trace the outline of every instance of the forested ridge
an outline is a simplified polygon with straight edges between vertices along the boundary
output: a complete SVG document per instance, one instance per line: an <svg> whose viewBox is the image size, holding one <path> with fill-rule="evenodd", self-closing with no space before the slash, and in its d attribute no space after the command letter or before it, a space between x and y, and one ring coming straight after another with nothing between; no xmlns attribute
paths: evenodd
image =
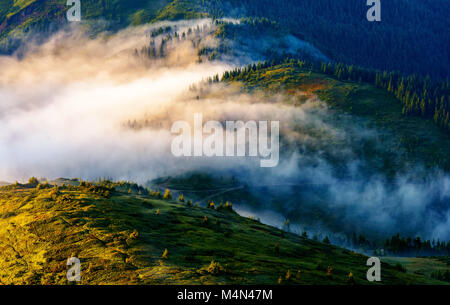
<svg viewBox="0 0 450 305"><path fill-rule="evenodd" d="M403 114L419 116L433 120L438 125L450 133L450 85L448 80L440 82L431 80L429 77L422 77L415 75L405 75L395 72L383 72L340 63L339 64L310 62L303 60L287 59L281 60L281 59L252 64L242 68L237 68L231 71L226 71L221 78L217 75L209 80L212 81L243 80L249 73L255 73L259 70L275 66L283 62L307 68L311 71L323 73L342 81L364 82L372 84L387 91L395 96L403 105Z"/></svg>
<svg viewBox="0 0 450 305"><path fill-rule="evenodd" d="M450 2L445 0L426 0L418 1L414 0L382 1L382 22L368 22L366 18L367 6L364 0L348 0L344 1L324 0L307 1L303 0L284 0L280 1L266 0L250 1L228 0L203 0L204 3L208 3L212 14L221 17L231 13L234 17L252 16L265 17L278 22L292 33L310 42L335 61L383 70L392 71L397 70L410 74L416 73L441 78L446 78L450 69L450 20L447 15L450 10Z"/></svg>
<svg viewBox="0 0 450 305"><path fill-rule="evenodd" d="M108 28L115 29L130 25L138 25L156 21L200 18L208 16L215 18L230 17L239 19L248 17L265 18L270 22L265 24L271 27L271 22L277 22L282 30L311 43L334 61L385 71L399 71L408 74L430 75L431 78L445 79L450 69L450 23L448 16L450 9L450 2L446 0L410 0L382 1L382 22L368 22L366 18L368 7L365 0L348 0L344 1L324 0L245 0L162 0L158 1L142 0L127 1L121 0L107 0L97 1L87 0L82 2L82 15L85 20L99 19L108 21ZM0 36L4 39L2 48L10 51L18 45L13 38L21 28L26 34L34 29L45 30L51 28L49 24L63 22L61 11L67 9L63 0L53 2L41 1L28 1L26 5L19 1L8 0L0 5ZM14 35L7 34L14 28Z"/></svg>

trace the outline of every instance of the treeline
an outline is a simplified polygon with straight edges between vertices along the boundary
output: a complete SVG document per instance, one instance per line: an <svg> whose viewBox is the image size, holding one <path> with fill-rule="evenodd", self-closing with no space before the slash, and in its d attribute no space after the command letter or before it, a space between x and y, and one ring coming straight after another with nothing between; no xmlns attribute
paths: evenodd
<svg viewBox="0 0 450 305"><path fill-rule="evenodd" d="M403 255L426 256L446 256L450 255L450 242L430 240L424 240L422 241L420 237L413 238L409 237L402 237L398 234L386 240L384 244L384 249L387 254L405 256Z"/></svg>
<svg viewBox="0 0 450 305"><path fill-rule="evenodd" d="M414 238L410 237L402 237L398 234L394 235L383 242L377 241L371 241L363 235L354 233L351 237L348 237L344 240L337 238L338 243L348 248L362 249L363 250L369 252L371 251L374 255L383 256L450 256L450 242L435 240L422 240L419 236Z"/></svg>
<svg viewBox="0 0 450 305"><path fill-rule="evenodd" d="M211 34L215 27L206 24L201 27L199 26L192 28L188 28L187 31L180 32L180 33L169 26L154 29L146 35L149 39L149 44L144 46L139 50L135 49L133 54L137 57L152 59L164 58L167 54L170 48L174 48L181 42L187 41L191 43L193 48L198 50L199 61L202 56L209 56L208 60L214 60L217 53L213 50L201 46L203 39L207 34Z"/></svg>
<svg viewBox="0 0 450 305"><path fill-rule="evenodd" d="M433 120L438 125L450 133L450 84L448 79L444 81L434 81L427 77L423 78L416 75L406 76L398 72L381 72L350 65L350 66L340 63L325 63L309 62L304 60L286 59L273 59L275 60L251 64L244 67L236 68L231 71L226 71L221 78L217 75L207 80L212 82L237 80L238 81L246 79L251 74L281 64L285 64L302 69L307 69L313 72L324 73L342 81L349 81L370 83L396 96L403 106L403 114L419 116Z"/></svg>
<svg viewBox="0 0 450 305"><path fill-rule="evenodd" d="M432 81L429 76L424 78L416 75L405 76L397 72L378 72L353 66L353 65L348 66L341 63L337 64L325 63L321 64L320 72L334 76L340 80L359 81L370 83L393 94L402 102L403 108L402 112L406 115L414 115L433 119L436 124L450 132L450 84L448 79L442 82Z"/></svg>
<svg viewBox="0 0 450 305"><path fill-rule="evenodd" d="M262 17L248 17L244 18L240 18L238 23L223 21L216 20L215 24L217 27L216 37L226 39L224 38L231 39L235 42L238 37L243 37L243 39L248 39L249 35L253 37L263 35L282 35L287 34L279 24L275 21Z"/></svg>
<svg viewBox="0 0 450 305"><path fill-rule="evenodd" d="M327 244L331 243L337 245L342 246L348 249L356 249L371 255L382 256L405 256L409 257L416 256L450 256L450 241L430 240L423 240L418 236L414 238L410 237L402 237L398 234L384 240L376 240L367 238L364 234L356 234L355 231L352 235L348 234L344 235L340 234L332 235L323 237L323 235L317 233L312 236L312 240L321 241ZM282 230L286 231L290 231L289 220L286 220L283 224ZM300 235L306 238L309 238L308 233L304 230ZM445 277L445 273L440 275Z"/></svg>

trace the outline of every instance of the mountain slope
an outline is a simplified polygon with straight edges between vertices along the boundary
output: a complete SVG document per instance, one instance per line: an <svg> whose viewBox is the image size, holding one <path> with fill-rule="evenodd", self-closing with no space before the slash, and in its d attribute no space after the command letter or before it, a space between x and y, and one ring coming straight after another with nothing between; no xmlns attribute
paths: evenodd
<svg viewBox="0 0 450 305"><path fill-rule="evenodd" d="M403 236L448 239L445 224L447 219L449 198L448 186L450 139L448 134L430 121L419 117L403 116L402 104L393 94L367 83L340 80L325 74L311 71L308 64L289 60L276 66L265 63L226 72L219 83L217 76L194 92L200 102L212 99L216 93L215 86L222 92L237 92L250 95L261 106L276 104L278 108L289 107L292 113L298 108L304 110L304 115L297 115L292 120L272 113L269 119L281 121L280 167L270 175L263 171L241 169L237 171L209 171L203 176L195 173L154 181L151 185L159 185L174 189L187 190L199 200L206 198L217 201L230 200L239 203L239 208L261 216L264 220L281 227L283 221L288 218L292 225L297 224L296 232L308 231L310 235L331 233L338 235L331 241L352 248L365 248L371 254L375 247L383 249L385 240L398 233ZM353 233L364 235L378 244L352 244ZM441 225L443 229L437 234L435 229ZM370 224L379 217L379 223Z"/></svg>
<svg viewBox="0 0 450 305"><path fill-rule="evenodd" d="M127 191L128 184L105 181L95 185L83 182L81 187L77 181L63 181L67 183L57 188L46 185L17 185L0 188L0 282L4 284L66 284L66 262L68 257L77 256L82 262L82 284L276 284L281 277L282 284L347 284L348 274L352 271L357 284L366 284L366 256L284 232L251 219L241 217L225 209L220 211L192 206L170 200L161 200L151 196L134 193L137 189L131 188ZM407 274L388 265L382 264L382 284L400 284L441 283L422 276ZM286 279L288 269L291 277ZM333 269L327 272L328 265Z"/></svg>
<svg viewBox="0 0 450 305"><path fill-rule="evenodd" d="M244 67L238 75L221 80L226 84L241 84L244 91L254 93L260 91L267 95L286 94L297 99L297 105L301 105L308 98L316 96L336 112L348 114L356 120L367 123L366 127L378 129L381 134L389 132L391 138L383 136L377 139L383 143L375 162L370 164L371 169L378 169L380 164L390 161L390 167L385 170L391 169L398 172L414 164L423 164L428 168L440 168L446 172L450 172L450 157L448 153L450 149L450 139L447 133L435 125L432 121L417 117L402 115L402 103L392 94L367 83L341 80L326 74L310 70L310 67L301 62L288 61L284 63L253 71ZM363 151L359 152L370 158L375 152ZM377 160L391 153L386 158L385 162ZM298 94L302 92L307 93L306 97Z"/></svg>

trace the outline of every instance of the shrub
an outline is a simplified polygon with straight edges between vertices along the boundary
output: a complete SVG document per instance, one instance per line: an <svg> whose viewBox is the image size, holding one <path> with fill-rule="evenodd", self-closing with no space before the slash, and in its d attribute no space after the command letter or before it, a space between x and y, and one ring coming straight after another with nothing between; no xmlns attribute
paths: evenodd
<svg viewBox="0 0 450 305"><path fill-rule="evenodd" d="M333 269L329 266L328 265L327 272L327 276L330 277L332 276L332 271Z"/></svg>
<svg viewBox="0 0 450 305"><path fill-rule="evenodd" d="M229 210L230 211L232 211L232 203L231 203L227 201L225 205L225 208Z"/></svg>
<svg viewBox="0 0 450 305"><path fill-rule="evenodd" d="M291 277L291 275L290 270L288 270L285 276L286 281L289 281Z"/></svg>
<svg viewBox="0 0 450 305"><path fill-rule="evenodd" d="M35 177L31 177L30 179L29 177L28 184L30 184L32 186L37 186L39 183L38 179Z"/></svg>
<svg viewBox="0 0 450 305"><path fill-rule="evenodd" d="M56 200L58 196L59 195L60 195L59 189L56 187L52 189L50 193L50 197L51 196L53 200Z"/></svg>
<svg viewBox="0 0 450 305"><path fill-rule="evenodd" d="M190 200L188 200L186 204L187 206L192 207L193 206L193 202Z"/></svg>
<svg viewBox="0 0 450 305"><path fill-rule="evenodd" d="M219 262L215 262L213 259L207 269L207 271L211 274L218 274L224 271L224 269Z"/></svg>
<svg viewBox="0 0 450 305"><path fill-rule="evenodd" d="M168 249L166 248L163 253L161 257L164 259L168 259Z"/></svg>
<svg viewBox="0 0 450 305"><path fill-rule="evenodd" d="M356 284L354 278L353 274L351 271L348 276L347 284L351 285L355 285Z"/></svg>
<svg viewBox="0 0 450 305"><path fill-rule="evenodd" d="M166 189L165 193L164 194L163 199L167 200L171 200L172 198L172 197L171 193L169 189Z"/></svg>
<svg viewBox="0 0 450 305"><path fill-rule="evenodd" d="M130 235L129 237L132 239L137 239L139 235L138 231L136 230L134 230Z"/></svg>

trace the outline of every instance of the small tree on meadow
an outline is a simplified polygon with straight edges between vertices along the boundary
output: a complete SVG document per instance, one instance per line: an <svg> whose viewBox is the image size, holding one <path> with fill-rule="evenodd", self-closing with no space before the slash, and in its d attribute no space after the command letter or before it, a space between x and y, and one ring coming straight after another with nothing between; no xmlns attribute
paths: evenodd
<svg viewBox="0 0 450 305"><path fill-rule="evenodd" d="M350 285L354 285L356 284L353 273L351 271L348 276L347 284Z"/></svg>
<svg viewBox="0 0 450 305"><path fill-rule="evenodd" d="M213 260L210 264L207 269L208 272L212 274L218 274L223 271L224 271L224 269L220 263Z"/></svg>
<svg viewBox="0 0 450 305"><path fill-rule="evenodd" d="M227 201L225 205L225 208L231 211L232 211L232 203Z"/></svg>
<svg viewBox="0 0 450 305"><path fill-rule="evenodd" d="M39 183L38 179L35 177L30 177L32 178L29 178L28 182L31 186L35 186L34 187L38 185Z"/></svg>
<svg viewBox="0 0 450 305"><path fill-rule="evenodd" d="M291 277L291 275L290 270L288 270L285 276L286 281L289 281Z"/></svg>
<svg viewBox="0 0 450 305"><path fill-rule="evenodd" d="M163 199L167 200L171 200L172 198L172 197L171 193L169 189L166 189L165 193L164 194Z"/></svg>

